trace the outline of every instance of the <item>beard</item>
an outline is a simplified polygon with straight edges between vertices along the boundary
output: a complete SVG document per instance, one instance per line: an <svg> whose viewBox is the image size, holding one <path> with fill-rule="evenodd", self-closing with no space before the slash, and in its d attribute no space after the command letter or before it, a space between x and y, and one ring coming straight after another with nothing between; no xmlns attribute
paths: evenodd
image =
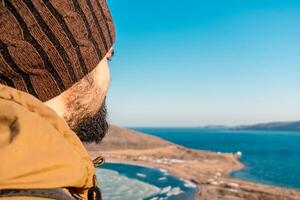
<svg viewBox="0 0 300 200"><path fill-rule="evenodd" d="M107 132L108 128L108 124L106 119L107 115L107 110L105 100L104 100L102 105L98 111L92 116L87 116L78 121L71 129L75 132L82 142L86 142L90 143L94 142L99 143L105 136Z"/></svg>

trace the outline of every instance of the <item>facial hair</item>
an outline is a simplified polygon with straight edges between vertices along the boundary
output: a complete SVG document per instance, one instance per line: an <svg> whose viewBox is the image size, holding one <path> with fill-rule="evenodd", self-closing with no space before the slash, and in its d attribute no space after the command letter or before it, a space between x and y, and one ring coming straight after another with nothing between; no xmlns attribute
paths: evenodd
<svg viewBox="0 0 300 200"><path fill-rule="evenodd" d="M108 124L106 119L107 115L107 110L105 100L104 101L102 105L98 111L92 116L87 116L81 119L72 129L75 132L82 142L86 142L90 143L94 142L99 143L103 139L107 132L108 128Z"/></svg>

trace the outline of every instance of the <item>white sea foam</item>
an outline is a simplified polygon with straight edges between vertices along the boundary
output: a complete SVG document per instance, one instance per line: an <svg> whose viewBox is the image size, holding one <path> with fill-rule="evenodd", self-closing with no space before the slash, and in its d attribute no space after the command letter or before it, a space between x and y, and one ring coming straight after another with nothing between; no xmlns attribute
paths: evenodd
<svg viewBox="0 0 300 200"><path fill-rule="evenodd" d="M176 187L174 188L172 188L167 194L168 197L173 196L179 195L180 194L184 192L180 189L182 188Z"/></svg>
<svg viewBox="0 0 300 200"><path fill-rule="evenodd" d="M168 179L165 177L161 177L157 179L160 181L162 181Z"/></svg>
<svg viewBox="0 0 300 200"><path fill-rule="evenodd" d="M141 200L149 197L159 193L160 192L160 188L154 186L141 181L135 179L131 179L116 172L112 170L102 169L97 169L96 172L99 179L99 181L103 197L103 199L112 200Z"/></svg>
<svg viewBox="0 0 300 200"><path fill-rule="evenodd" d="M146 178L148 176L146 174L140 173L136 173L136 175L142 178Z"/></svg>
<svg viewBox="0 0 300 200"><path fill-rule="evenodd" d="M188 188L195 188L198 186L196 184L188 180L184 179L179 179L184 182L184 186Z"/></svg>
<svg viewBox="0 0 300 200"><path fill-rule="evenodd" d="M158 170L166 176L169 175L168 171L164 169L159 168L161 169Z"/></svg>
<svg viewBox="0 0 300 200"><path fill-rule="evenodd" d="M167 186L167 187L162 188L160 192L160 194L164 194L170 192L172 188L171 186Z"/></svg>
<svg viewBox="0 0 300 200"><path fill-rule="evenodd" d="M176 187L172 188L171 186L166 186L168 187L164 187L163 190L162 188L159 194L165 194L167 197L179 195L179 194L183 193L183 192L180 187Z"/></svg>

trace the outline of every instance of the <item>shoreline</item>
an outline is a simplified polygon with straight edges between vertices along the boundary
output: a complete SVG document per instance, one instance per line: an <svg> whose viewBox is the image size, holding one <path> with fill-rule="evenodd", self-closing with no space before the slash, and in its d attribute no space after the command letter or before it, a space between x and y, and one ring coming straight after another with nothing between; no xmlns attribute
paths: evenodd
<svg viewBox="0 0 300 200"><path fill-rule="evenodd" d="M207 199L211 200L218 199L249 199L280 200L284 199L291 200L296 200L300 199L300 191L255 183L242 180L231 177L229 174L233 171L242 169L244 165L241 164L233 154L219 154L211 152L198 151L199 154L205 154L206 160L201 160L209 163L210 167L206 166L199 166L199 168L193 167L203 163L194 162L192 167L187 166L191 163L177 163L180 161L173 158L168 158L171 160L166 160L166 156L163 163L155 154L158 151L165 156L165 152L177 150L182 151L196 151L198 150L192 150L177 146L168 146L168 147L156 149L151 149L152 156L142 157L144 156L137 157L139 154L140 156L151 152L149 150L145 151L138 150L106 151L101 152L102 156L106 157L106 162L129 164L165 170L175 177L187 180L197 185L198 193L195 199L198 200ZM220 158L225 165L231 164L230 168L226 168L226 166L217 166L220 164L216 158ZM96 157L99 152L90 152L92 158ZM224 163L224 155L226 159Z"/></svg>
<svg viewBox="0 0 300 200"><path fill-rule="evenodd" d="M195 200L273 200L300 200L300 191L293 189L284 188L256 183L238 179L230 176L233 171L241 170L244 166L238 159L238 155L234 154L204 151L186 148L155 137L135 132L130 130L112 126L113 130L108 139L99 145L95 144L87 144L86 146L92 159L98 156L104 156L107 162L111 162L138 165L166 170L173 176L187 180L197 185L198 191Z"/></svg>
<svg viewBox="0 0 300 200"><path fill-rule="evenodd" d="M176 176L172 173L162 168L158 168L147 165L144 164L120 161L116 161L106 162L108 166L99 167L103 169L113 170L130 179L141 181L147 184L149 184L159 189L157 192L146 198L149 199L164 199L169 196L173 196L177 199L186 199L193 200L198 193L198 189L197 185L186 179ZM134 167L138 171L132 170ZM129 169L129 174L127 174L127 169ZM119 170L118 167L120 164L121 168ZM135 198L129 198L133 200ZM114 166L111 168L110 166Z"/></svg>
<svg viewBox="0 0 300 200"><path fill-rule="evenodd" d="M228 176L234 179L243 181L251 183L256 184L267 186L280 188L283 189L292 190L300 192L300 188L296 188L291 186L287 186L281 185L275 183L269 182L265 182L257 180L253 180L244 178L239 178L239 176L236 177L232 175L231 174L237 171L233 171L227 175L230 175ZM236 170L239 171L244 169L239 169L241 170Z"/></svg>
<svg viewBox="0 0 300 200"><path fill-rule="evenodd" d="M240 178L237 178L229 174L235 172L235 170L225 175L229 176L228 177L233 179L247 182L264 186L275 187L282 189L292 190L299 191L300 193L300 188L295 188L282 186L278 186L270 183L270 184L252 181ZM115 159L117 160L113 160L105 161L104 165L106 163L120 164L131 165L144 167L152 169L161 170L166 170L166 169L158 167L150 166L152 165L143 164L139 162L130 162L122 160L119 160ZM192 180L185 179L176 175L169 171L167 171L167 172L176 177L183 180L191 181ZM237 171L241 170L244 168L240 168L242 169L236 170Z"/></svg>

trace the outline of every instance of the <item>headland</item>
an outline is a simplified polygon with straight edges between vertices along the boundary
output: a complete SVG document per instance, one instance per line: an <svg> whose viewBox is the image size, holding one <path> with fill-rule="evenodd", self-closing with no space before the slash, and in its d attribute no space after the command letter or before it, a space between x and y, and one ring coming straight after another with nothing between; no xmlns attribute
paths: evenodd
<svg viewBox="0 0 300 200"><path fill-rule="evenodd" d="M185 179L195 183L198 187L198 192L196 200L261 200L300 200L300 191L254 183L240 180L230 177L229 174L233 171L242 169L244 166L238 159L240 154L219 153L189 149L173 143L164 140L157 137L148 135L124 128L111 125L108 134L100 144L84 144L93 159L100 156L106 157L106 162L129 163L133 164L150 166L166 170L177 177Z"/></svg>

